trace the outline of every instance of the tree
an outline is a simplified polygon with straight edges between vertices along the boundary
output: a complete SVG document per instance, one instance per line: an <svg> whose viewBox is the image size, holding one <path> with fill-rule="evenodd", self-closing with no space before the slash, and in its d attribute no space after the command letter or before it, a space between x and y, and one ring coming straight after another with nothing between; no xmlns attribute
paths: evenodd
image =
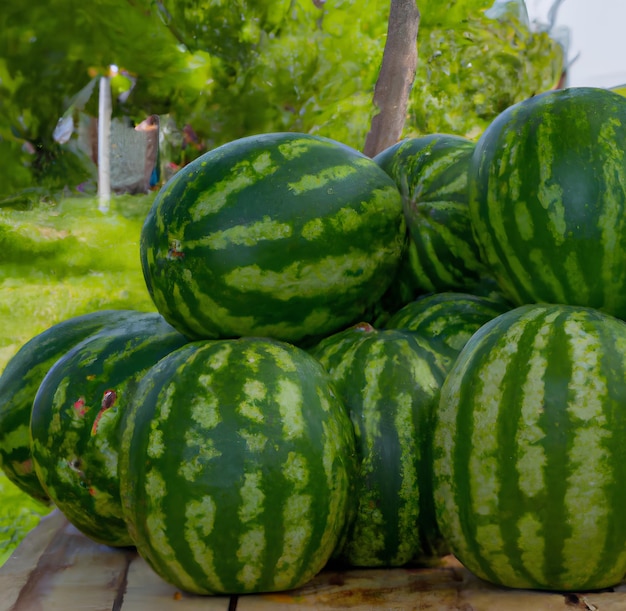
<svg viewBox="0 0 626 611"><path fill-rule="evenodd" d="M406 119L406 113L417 66L417 42L420 14L414 0L391 0L388 31L380 72L374 91L374 102L381 111L372 118L372 125L365 142L364 153L370 156L374 156L400 139Z"/></svg>
<svg viewBox="0 0 626 611"><path fill-rule="evenodd" d="M53 140L54 128L75 95L94 77L115 63L129 76L117 78L117 94L135 84L120 98L116 96L113 112L138 122L150 114L170 115L179 126L190 123L205 149L253 133L287 130L318 133L362 149L373 117L379 111L372 98L387 35L390 0L373 0L366 5L356 0L231 0L93 0L88 6L75 0L32 0L27 3L11 3L0 12L0 197L34 195L74 186L90 175L94 168L80 155L75 138L62 145ZM494 0L420 0L421 21L418 42L420 59L408 105L404 136L440 131L476 137L491 119L507 105L554 85L563 64L559 46L545 33L533 32L514 14L492 19L483 12ZM95 115L95 95L84 110Z"/></svg>

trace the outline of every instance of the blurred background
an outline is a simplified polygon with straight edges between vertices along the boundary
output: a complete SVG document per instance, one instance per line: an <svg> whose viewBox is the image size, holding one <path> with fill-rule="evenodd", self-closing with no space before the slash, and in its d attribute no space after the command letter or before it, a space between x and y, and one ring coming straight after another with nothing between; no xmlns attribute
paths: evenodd
<svg viewBox="0 0 626 611"><path fill-rule="evenodd" d="M626 20L626 2L622 0L562 0L558 5L555 24L558 29L552 32L557 36L565 30L569 30L569 47L568 58L571 63L568 70L568 86L579 86L614 87L626 83L626 38L623 31L623 27ZM555 0L525 0L531 22L547 23Z"/></svg>

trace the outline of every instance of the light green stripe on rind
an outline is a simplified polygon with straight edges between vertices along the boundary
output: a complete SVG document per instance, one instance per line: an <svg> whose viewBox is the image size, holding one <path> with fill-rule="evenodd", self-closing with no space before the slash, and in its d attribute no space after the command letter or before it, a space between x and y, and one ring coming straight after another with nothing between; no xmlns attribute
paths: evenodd
<svg viewBox="0 0 626 611"><path fill-rule="evenodd" d="M416 279L424 286L434 288L442 284L452 286L455 280L452 274L446 265L446 261L442 261L438 247L436 248L431 236L426 233L422 236L415 237L412 231L411 238L416 247L414 252L417 262L414 257L411 259L412 269L414 270ZM423 253L422 257L419 253Z"/></svg>
<svg viewBox="0 0 626 611"><path fill-rule="evenodd" d="M234 246L242 246L253 247L263 240L275 241L291 237L293 232L293 225L273 220L266 215L259 221L243 225L238 225L211 233L201 239L182 242L180 248L187 250L194 248L209 248L214 251L224 250Z"/></svg>
<svg viewBox="0 0 626 611"><path fill-rule="evenodd" d="M401 483L399 491L398 524L399 533L413 533L413 537L405 536L400 539L395 559L392 560L392 564L403 564L413 559L416 549L419 545L419 530L416 526L419 516L419 504L420 500L418 476L416 468L416 456L420 457L420 449L415 439L414 410L413 396L408 393L399 393L395 400L396 412L394 418L394 426L398 433L398 442L400 449L400 471L399 476Z"/></svg>
<svg viewBox="0 0 626 611"><path fill-rule="evenodd" d="M551 162L538 163L539 177L539 183L537 187L537 201L546 210L547 227L551 232L554 243L559 246L565 241L567 226L563 201L563 189L556 181L552 173L553 166ZM554 149L554 126L551 120L551 115L548 113L543 116L536 129L535 135L537 143L537 150L541 151L542 159L556 161L557 153Z"/></svg>
<svg viewBox="0 0 626 611"><path fill-rule="evenodd" d="M534 497L545 490L545 475L544 470L546 463L545 449L541 443L546 434L544 430L539 423L544 411L545 392L544 375L547 365L546 349L550 340L553 322L559 316L557 311L545 317L541 326L537 331L533 342L532 357L527 365L527 375L521 384L521 394L520 398L521 412L520 420L517 425L516 444L518 448L516 466L518 474L518 484L522 493L530 498ZM535 559L533 563L538 564L540 559Z"/></svg>
<svg viewBox="0 0 626 611"><path fill-rule="evenodd" d="M462 381L474 365L472 358L467 354L461 353L454 366L454 374L450 373L446 378L442 386L439 405L435 413L436 423L433 440L433 471L435 475L433 488L433 492L438 521L442 532L448 541L450 546L461 559L469 556L469 548L465 539L462 535L463 529L461 525L459 513L455 509L457 505L457 481L455 477L454 460L453 455L457 441L457 414L460 407L462 385ZM474 340L470 339L469 344Z"/></svg>
<svg viewBox="0 0 626 611"><path fill-rule="evenodd" d="M327 188L329 184L336 186L337 182L358 174L358 168L353 165L339 165L323 169L316 174L304 174L300 176L297 181L287 182L287 187L296 195L318 189Z"/></svg>
<svg viewBox="0 0 626 611"><path fill-rule="evenodd" d="M361 286L373 277L377 270L379 257L383 256L387 249L382 247L379 251L352 251L343 255L323 257L315 262L295 261L279 271L263 269L256 263L234 269L223 276L225 285L235 289L245 296L246 292L265 293L280 301L311 298L318 299L332 295L340 284L347 292L350 288Z"/></svg>
<svg viewBox="0 0 626 611"><path fill-rule="evenodd" d="M214 529L218 518L219 509L214 499L208 494L199 499L188 502L185 509L185 522L184 529L185 539L190 547L194 561L198 564L209 586L209 591L223 591L224 587L217 575L216 567L219 562L216 552L211 546L206 543L207 539ZM197 590L193 580L189 578L187 572L181 567L181 573L176 575L181 583L188 583L187 588L191 591ZM174 565L178 564L177 560Z"/></svg>
<svg viewBox="0 0 626 611"><path fill-rule="evenodd" d="M620 296L615 294L610 288L617 281L622 287L626 282L626 267L622 264L623 258L623 250L621 238L624 234L625 201L620 195L626 193L626 177L624 173L623 159L624 155L619 146L620 138L616 133L622 123L616 118L610 118L603 122L598 135L597 145L600 150L604 150L601 181L606 187L603 197L604 201L598 220L598 226L601 233L601 241L603 246L601 271L602 285L604 289L604 303L608 311L616 311L619 307ZM620 278L615 278L618 273Z"/></svg>
<svg viewBox="0 0 626 611"><path fill-rule="evenodd" d="M553 312L544 317L540 327L536 331L533 343L532 356L527 366L525 379L521 382L520 411L520 419L516 427L515 444L517 448L516 468L520 490L532 505L531 499L546 492L545 468L548 459L542 442L547 434L539 423L544 413L545 399L545 390L544 375L547 365L546 351L551 337L552 326L559 313ZM545 567L544 557L546 536L543 530L543 525L534 514L527 513L522 515L518 523L519 533L518 545L521 551L521 559L525 571L540 583L543 578Z"/></svg>
<svg viewBox="0 0 626 611"><path fill-rule="evenodd" d="M153 469L146 473L145 484L147 496L152 502L145 520L144 528L150 540L150 547L159 549L159 558L155 558L148 547L140 545L138 549L153 565L157 566L168 575L173 575L183 587L193 590L194 584L186 570L179 561L177 554L170 542L168 536L169 527L163 509L162 499L167 494L168 488L165 480L159 472ZM187 528L192 527L188 524Z"/></svg>
<svg viewBox="0 0 626 611"><path fill-rule="evenodd" d="M283 471L284 478L293 492L284 502L283 511L284 537L283 549L276 563L276 577L273 584L279 589L283 589L293 582L294 577L300 569L302 562L303 551L313 535L311 514L313 502L311 495L306 492L309 479L310 468L304 455L293 452L289 452Z"/></svg>
<svg viewBox="0 0 626 611"><path fill-rule="evenodd" d="M586 332L581 321L571 317L563 324L571 353L572 372L568 389L571 399L567 407L567 413L575 429L568 460L570 471L565 499L566 517L572 535L563 542L564 571L563 578L565 584L584 575L592 576L598 571L599 565L603 560L603 548L597 542L605 540L613 511L606 501L605 489L612 483L611 475L604 466L611 462L611 433L607 426L607 418L605 412L605 398L609 391L599 358L604 349L598 338ZM583 555L578 552L582 549L586 550ZM581 511L581 506L585 507L585 511Z"/></svg>
<svg viewBox="0 0 626 611"><path fill-rule="evenodd" d="M378 557L384 551L386 544L384 536L386 518L380 509L380 489L375 486L371 487L366 483L373 477L376 482L376 448L381 442L381 422L382 416L379 403L383 398L380 381L383 377L388 361L382 342L376 342L369 351L364 376L364 384L360 405L354 406L353 417L359 424L357 435L360 460L359 468L358 501L358 510L352 535L345 553L353 564L364 566L375 566L379 564ZM344 357L345 362L349 360L351 367L354 367L354 361ZM348 375L355 375L351 370L347 370ZM354 349L359 349L357 343ZM334 379L338 379L335 372Z"/></svg>
<svg viewBox="0 0 626 611"><path fill-rule="evenodd" d="M261 521L256 519L265 512L264 502L266 497L263 491L264 483L262 471L248 472L243 474L243 484L240 489L241 501L238 511L238 515L243 531L239 537L239 546L236 553L237 558L242 566L236 577L247 591L252 591L262 576L262 564L258 561L263 555L267 544L265 529ZM245 527L249 524L249 528Z"/></svg>
<svg viewBox="0 0 626 611"><path fill-rule="evenodd" d="M336 421L323 422L322 427L325 440L321 456L323 469L326 479L326 487L330 491L329 495L328 516L342 514L345 518L332 529L328 528L324 534L317 551L311 561L312 566L318 564L331 546L331 554L336 551L339 545L344 542L339 538L345 533L347 522L352 515L351 508L355 505L352 496L354 483L356 476L355 440L353 427L348 418L348 427L343 429L338 428ZM345 450L346 445L351 447L353 451L348 462L344 466L343 478L337 474L336 464ZM342 490L348 491L346 495L342 494Z"/></svg>
<svg viewBox="0 0 626 611"><path fill-rule="evenodd" d="M533 272L526 272L524 291L532 291L534 277L535 281L539 281L546 285L550 286L555 296L554 301L560 303L567 303L566 291L566 287L561 276L555 271L551 257L540 248L531 247L528 251L528 260L534 265L528 267ZM525 266L517 259L515 259L514 269L516 273L519 266ZM569 270L570 276L573 270Z"/></svg>
<svg viewBox="0 0 626 611"><path fill-rule="evenodd" d="M4 456L10 458L10 454L14 451L23 447L23 441L29 437L29 424L22 424L7 432L2 439L2 451ZM5 465L3 462L3 468Z"/></svg>
<svg viewBox="0 0 626 611"><path fill-rule="evenodd" d="M187 449L186 460L179 465L178 474L189 482L193 483L204 471L208 462L221 457L223 453L217 448L213 439L207 439L206 433L192 427L186 430L184 434L185 445Z"/></svg>
<svg viewBox="0 0 626 611"><path fill-rule="evenodd" d="M535 583L542 583L545 579L545 565L543 557L546 545L546 535L544 525L535 513L529 512L522 515L518 521L517 526L519 530L519 535L518 544L524 569L535 581Z"/></svg>
<svg viewBox="0 0 626 611"><path fill-rule="evenodd" d="M283 546L282 552L276 564L276 572L274 580L274 585L277 590L283 590L293 583L295 578L300 571L303 559L302 552L308 544L312 535L312 521L311 511L313 503L311 495L300 492L287 497L282 513L282 523L284 531Z"/></svg>
<svg viewBox="0 0 626 611"><path fill-rule="evenodd" d="M284 439L289 440L302 437L306 431L306 422L303 411L304 407L302 392L300 386L288 379L279 379L277 382L276 401L282 422L282 430Z"/></svg>
<svg viewBox="0 0 626 611"><path fill-rule="evenodd" d="M264 416L262 409L262 403L266 398L268 390L266 384L256 379L250 379L244 384L242 400L238 404L237 409L240 414L251 421L259 423L263 422Z"/></svg>
<svg viewBox="0 0 626 611"><path fill-rule="evenodd" d="M215 182L203 192L201 198L196 201L194 205L189 207L189 213L193 221L201 220L207 216L218 212L229 203L229 199L235 194L256 183L262 178L271 175L279 169L281 165L272 165L270 152L263 152L255 158L250 160L246 159L233 165L230 172L220 180Z"/></svg>

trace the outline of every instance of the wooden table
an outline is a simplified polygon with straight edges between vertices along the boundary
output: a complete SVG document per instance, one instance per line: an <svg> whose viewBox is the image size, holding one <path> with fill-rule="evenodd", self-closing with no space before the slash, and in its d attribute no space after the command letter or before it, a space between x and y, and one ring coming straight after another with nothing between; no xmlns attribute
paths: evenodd
<svg viewBox="0 0 626 611"><path fill-rule="evenodd" d="M595 593L563 594L498 588L476 578L453 558L446 558L443 566L430 569L324 571L304 587L289 592L259 595L205 597L186 594L159 578L133 549L115 549L92 542L68 523L59 511L53 511L30 533L0 570L0 611L297 611L301 610L402 611L424 610L449 611L626 611L626 583L610 591Z"/></svg>

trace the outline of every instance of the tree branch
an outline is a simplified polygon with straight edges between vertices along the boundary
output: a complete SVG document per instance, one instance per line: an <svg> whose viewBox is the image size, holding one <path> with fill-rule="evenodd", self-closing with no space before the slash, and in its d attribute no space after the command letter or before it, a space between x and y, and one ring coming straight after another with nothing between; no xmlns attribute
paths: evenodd
<svg viewBox="0 0 626 611"><path fill-rule="evenodd" d="M413 85L417 66L417 37L420 19L420 14L415 0L391 0L386 44L384 49L381 69L375 87L373 100L380 112L373 117L370 130L366 138L364 149L365 154L372 157L395 143L400 139L405 122L409 96Z"/></svg>

